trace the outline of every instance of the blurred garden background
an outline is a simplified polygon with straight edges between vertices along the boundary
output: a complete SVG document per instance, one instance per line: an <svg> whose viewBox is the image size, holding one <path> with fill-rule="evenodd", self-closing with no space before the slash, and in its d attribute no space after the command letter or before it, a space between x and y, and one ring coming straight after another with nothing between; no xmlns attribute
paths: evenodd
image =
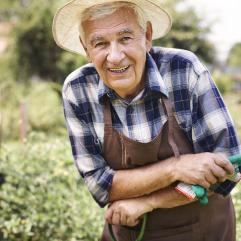
<svg viewBox="0 0 241 241"><path fill-rule="evenodd" d="M51 28L53 15L57 8L67 1L61 0L1 0L0 5L0 241L97 241L101 232L103 221L102 216L103 212L92 199L87 191L74 166L64 122L61 99L61 90L64 79L71 71L87 62L82 57L65 52L56 46L52 38ZM170 0L164 2L173 17L173 27L171 32L163 39L155 41L156 45L188 49L196 53L209 68L218 87L223 96L230 111L238 131L239 137L241 137L241 40L232 46L225 60L219 60L215 43L209 40L208 35L212 30L212 24L198 15L194 8L183 7L186 0ZM240 183L232 193L237 213L237 223L238 241L241 241L241 186Z"/></svg>

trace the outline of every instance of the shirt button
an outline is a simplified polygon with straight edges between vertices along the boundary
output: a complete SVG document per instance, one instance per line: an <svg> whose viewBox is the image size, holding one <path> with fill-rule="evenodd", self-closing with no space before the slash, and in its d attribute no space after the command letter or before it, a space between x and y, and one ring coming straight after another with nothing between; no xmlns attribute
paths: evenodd
<svg viewBox="0 0 241 241"><path fill-rule="evenodd" d="M134 108L132 106L128 106L127 109L127 113L131 114L133 112Z"/></svg>

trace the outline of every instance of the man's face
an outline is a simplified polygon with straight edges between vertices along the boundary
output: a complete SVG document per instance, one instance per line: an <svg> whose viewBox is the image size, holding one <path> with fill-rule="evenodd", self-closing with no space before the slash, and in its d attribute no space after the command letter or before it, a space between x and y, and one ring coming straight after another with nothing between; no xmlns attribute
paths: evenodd
<svg viewBox="0 0 241 241"><path fill-rule="evenodd" d="M83 23L83 27L85 34L85 46L88 57L93 62L100 77L107 86L115 91L120 96L123 98L133 98L139 91L142 87L145 79L143 78L146 59L146 53L151 49L152 33L151 24L148 23L146 31L143 31L138 24L136 15L132 9L121 8L112 14L96 20L88 20Z"/></svg>

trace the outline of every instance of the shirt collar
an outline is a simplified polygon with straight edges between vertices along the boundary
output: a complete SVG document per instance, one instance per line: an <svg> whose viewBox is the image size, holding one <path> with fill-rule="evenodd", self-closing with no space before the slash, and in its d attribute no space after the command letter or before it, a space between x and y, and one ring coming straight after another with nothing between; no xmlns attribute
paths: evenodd
<svg viewBox="0 0 241 241"><path fill-rule="evenodd" d="M100 79L99 78L98 91L98 98L100 103L104 101L103 100L106 95L112 100L116 99L117 97L117 96L114 91L104 84L104 82Z"/></svg>
<svg viewBox="0 0 241 241"><path fill-rule="evenodd" d="M159 95L163 94L168 97L168 92L167 88L155 62L150 53L147 53L146 60L146 80L145 91L145 95L153 94L157 94ZM98 97L100 102L102 102L105 95L106 97L106 95L112 100L118 98L118 97L114 91L105 85L101 79L99 79L98 90Z"/></svg>
<svg viewBox="0 0 241 241"><path fill-rule="evenodd" d="M163 94L168 97L168 91L163 79L159 71L156 63L150 53L147 53L146 64L146 88L146 94L153 94L151 93L158 94Z"/></svg>

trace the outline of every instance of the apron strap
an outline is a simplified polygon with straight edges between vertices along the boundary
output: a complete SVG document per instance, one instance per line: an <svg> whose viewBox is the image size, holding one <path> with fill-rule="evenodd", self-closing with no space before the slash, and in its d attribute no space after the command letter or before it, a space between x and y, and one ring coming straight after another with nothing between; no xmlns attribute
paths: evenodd
<svg viewBox="0 0 241 241"><path fill-rule="evenodd" d="M175 119L174 112L172 106L172 105L169 99L161 97L162 103L164 107L164 110L167 115L168 121L168 142L170 145L173 151L175 157L178 158L180 155L180 153L177 145L174 138L174 123Z"/></svg>
<svg viewBox="0 0 241 241"><path fill-rule="evenodd" d="M170 103L169 99L161 97L162 103L164 107L164 110L167 116L168 120L168 142L173 150L174 156L178 158L180 155L179 149L178 148L174 139L174 124L175 118L174 113L171 102ZM106 96L104 99L104 119L105 127L112 127L112 122L110 106L110 101L108 97Z"/></svg>
<svg viewBox="0 0 241 241"><path fill-rule="evenodd" d="M110 101L108 97L106 95L104 98L104 121L105 127L112 127L112 120L110 106Z"/></svg>

